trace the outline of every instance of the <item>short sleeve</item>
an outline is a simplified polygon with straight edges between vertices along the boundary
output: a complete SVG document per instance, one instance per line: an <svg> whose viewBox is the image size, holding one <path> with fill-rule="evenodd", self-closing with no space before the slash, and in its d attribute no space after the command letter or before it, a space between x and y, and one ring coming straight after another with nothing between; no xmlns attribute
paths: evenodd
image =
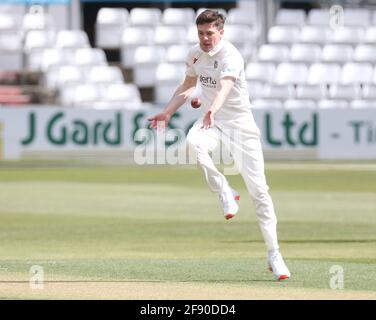
<svg viewBox="0 0 376 320"><path fill-rule="evenodd" d="M220 71L220 75L219 77L221 78L229 76L233 77L236 79L238 79L240 75L243 68L243 59L235 56L230 55L226 57L225 57L222 63L222 66Z"/></svg>
<svg viewBox="0 0 376 320"><path fill-rule="evenodd" d="M193 66L195 57L194 58L193 50L190 50L187 56L186 61L186 71L185 73L187 76L194 77L196 76L196 73Z"/></svg>

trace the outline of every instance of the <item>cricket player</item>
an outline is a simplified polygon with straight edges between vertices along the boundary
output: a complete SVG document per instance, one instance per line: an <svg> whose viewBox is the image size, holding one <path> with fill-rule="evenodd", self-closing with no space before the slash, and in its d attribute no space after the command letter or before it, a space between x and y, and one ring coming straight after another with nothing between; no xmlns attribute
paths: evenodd
<svg viewBox="0 0 376 320"><path fill-rule="evenodd" d="M211 191L217 193L226 219L234 218L239 209L237 201L239 197L236 191L231 188L226 178L216 167L210 154L221 143L230 150L235 163L244 180L251 197L254 202L259 225L267 248L267 261L269 268L279 280L290 278L290 273L279 251L276 228L277 222L272 200L268 192L268 187L264 172L264 161L260 138L260 132L253 118L245 76L243 58L237 49L229 42L223 39L225 17L221 14L212 10L205 10L196 19L199 43L190 49L186 62L187 66L185 80L176 90L172 98L163 111L150 118L150 128L157 128L157 125L167 126L171 117L189 98L196 86L197 81L200 81L202 106L205 110L203 117L198 120L189 131L187 138L187 145L196 152L198 165L202 170L207 183Z"/></svg>

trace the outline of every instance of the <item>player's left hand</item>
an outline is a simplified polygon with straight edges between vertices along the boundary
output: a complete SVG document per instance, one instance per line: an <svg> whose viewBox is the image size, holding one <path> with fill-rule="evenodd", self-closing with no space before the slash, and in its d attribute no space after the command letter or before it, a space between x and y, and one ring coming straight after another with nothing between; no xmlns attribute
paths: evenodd
<svg viewBox="0 0 376 320"><path fill-rule="evenodd" d="M203 119L203 123L201 129L203 129L205 130L213 127L214 123L214 117L212 111L208 111L205 115Z"/></svg>

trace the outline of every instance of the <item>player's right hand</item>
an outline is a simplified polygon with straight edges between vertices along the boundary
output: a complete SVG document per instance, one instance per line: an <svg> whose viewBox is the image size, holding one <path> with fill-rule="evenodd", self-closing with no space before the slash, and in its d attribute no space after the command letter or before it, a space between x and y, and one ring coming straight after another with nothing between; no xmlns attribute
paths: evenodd
<svg viewBox="0 0 376 320"><path fill-rule="evenodd" d="M150 124L150 128L155 129L164 129L167 127L171 117L170 115L163 112L161 113L159 113L152 117L151 117L147 119L151 122Z"/></svg>

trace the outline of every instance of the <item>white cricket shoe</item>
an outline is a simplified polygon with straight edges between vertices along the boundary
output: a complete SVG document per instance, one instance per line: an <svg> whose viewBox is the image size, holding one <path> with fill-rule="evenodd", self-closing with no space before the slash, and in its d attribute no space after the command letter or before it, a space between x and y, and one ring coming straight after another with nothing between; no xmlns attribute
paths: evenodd
<svg viewBox="0 0 376 320"><path fill-rule="evenodd" d="M272 252L268 252L268 260L269 270L273 272L275 276L276 279L281 280L287 279L291 276L289 271L279 251L276 250Z"/></svg>
<svg viewBox="0 0 376 320"><path fill-rule="evenodd" d="M237 202L240 198L239 194L234 190L234 189L230 188L229 189L219 194L219 197L224 214L226 220L228 220L234 217L238 211L239 209Z"/></svg>

